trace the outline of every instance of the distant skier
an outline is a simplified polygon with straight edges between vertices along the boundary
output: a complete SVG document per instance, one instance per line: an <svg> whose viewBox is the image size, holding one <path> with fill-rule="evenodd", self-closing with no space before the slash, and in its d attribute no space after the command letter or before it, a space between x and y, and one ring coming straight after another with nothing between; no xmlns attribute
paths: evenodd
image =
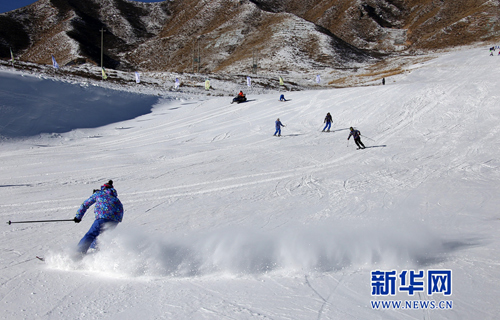
<svg viewBox="0 0 500 320"><path fill-rule="evenodd" d="M276 132L275 130L274 136L276 136L278 133L278 136L281 136L281 127L285 127L286 126L282 124L279 118L275 121Z"/></svg>
<svg viewBox="0 0 500 320"><path fill-rule="evenodd" d="M286 101L284 94L281 94L280 97L280 101L284 101L282 102Z"/></svg>
<svg viewBox="0 0 500 320"><path fill-rule="evenodd" d="M385 85L385 76L382 80L382 85Z"/></svg>
<svg viewBox="0 0 500 320"><path fill-rule="evenodd" d="M122 221L123 215L123 208L122 204L118 198L117 193L113 186L113 181L110 180L102 186L100 190L96 189L92 195L80 206L74 219L75 223L79 223L88 209L95 203L94 214L95 212L95 220L89 230L80 241L77 249L79 253L84 254L88 251L89 248L96 248L97 243L96 240L99 235L106 230L114 229L118 223Z"/></svg>
<svg viewBox="0 0 500 320"><path fill-rule="evenodd" d="M363 143L362 143L360 138L361 136L361 134L359 130L354 130L354 128L352 127L350 127L350 133L347 139L348 141L352 135L353 137L355 142L358 147L358 149L364 149L365 147Z"/></svg>
<svg viewBox="0 0 500 320"><path fill-rule="evenodd" d="M331 125L332 121L332 117L330 113L328 112L324 120L324 124L325 122L326 124L322 131L324 132L327 128L327 132L330 132Z"/></svg>

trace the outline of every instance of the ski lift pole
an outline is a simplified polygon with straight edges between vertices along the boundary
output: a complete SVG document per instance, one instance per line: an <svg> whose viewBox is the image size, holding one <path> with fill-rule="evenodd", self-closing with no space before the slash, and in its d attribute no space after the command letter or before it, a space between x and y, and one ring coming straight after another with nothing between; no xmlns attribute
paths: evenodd
<svg viewBox="0 0 500 320"><path fill-rule="evenodd" d="M66 222L70 221L74 222L76 220L72 219L60 219L58 220L44 220L26 221L8 221L7 224L12 225L10 224L25 223L36 223L53 222Z"/></svg>

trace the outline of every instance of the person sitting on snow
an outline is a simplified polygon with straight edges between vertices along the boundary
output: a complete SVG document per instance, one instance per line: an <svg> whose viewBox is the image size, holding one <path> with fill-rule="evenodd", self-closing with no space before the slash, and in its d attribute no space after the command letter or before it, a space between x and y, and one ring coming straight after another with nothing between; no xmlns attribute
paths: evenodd
<svg viewBox="0 0 500 320"><path fill-rule="evenodd" d="M235 102L238 103L247 101L246 97L241 90L236 97L234 97L231 103L231 104Z"/></svg>

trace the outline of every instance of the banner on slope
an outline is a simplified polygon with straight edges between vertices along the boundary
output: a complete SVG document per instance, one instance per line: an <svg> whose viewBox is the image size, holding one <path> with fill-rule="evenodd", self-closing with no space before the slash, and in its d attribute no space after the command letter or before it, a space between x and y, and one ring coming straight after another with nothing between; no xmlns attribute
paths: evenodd
<svg viewBox="0 0 500 320"><path fill-rule="evenodd" d="M58 63L57 63L55 58L52 54L52 58L53 66L54 68L58 69L59 67Z"/></svg>

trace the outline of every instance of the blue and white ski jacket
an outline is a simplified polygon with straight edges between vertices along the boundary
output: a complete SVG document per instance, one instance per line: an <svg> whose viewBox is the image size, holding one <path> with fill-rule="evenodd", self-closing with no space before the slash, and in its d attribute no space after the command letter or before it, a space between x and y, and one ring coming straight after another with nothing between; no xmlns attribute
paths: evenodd
<svg viewBox="0 0 500 320"><path fill-rule="evenodd" d="M94 192L92 196L85 201L83 203L77 211L76 218L81 220L89 207L95 204L94 212L95 214L95 219L106 219L114 221L121 222L123 217L123 207L121 202L117 197L117 191L113 188L107 188L103 186L99 191Z"/></svg>

